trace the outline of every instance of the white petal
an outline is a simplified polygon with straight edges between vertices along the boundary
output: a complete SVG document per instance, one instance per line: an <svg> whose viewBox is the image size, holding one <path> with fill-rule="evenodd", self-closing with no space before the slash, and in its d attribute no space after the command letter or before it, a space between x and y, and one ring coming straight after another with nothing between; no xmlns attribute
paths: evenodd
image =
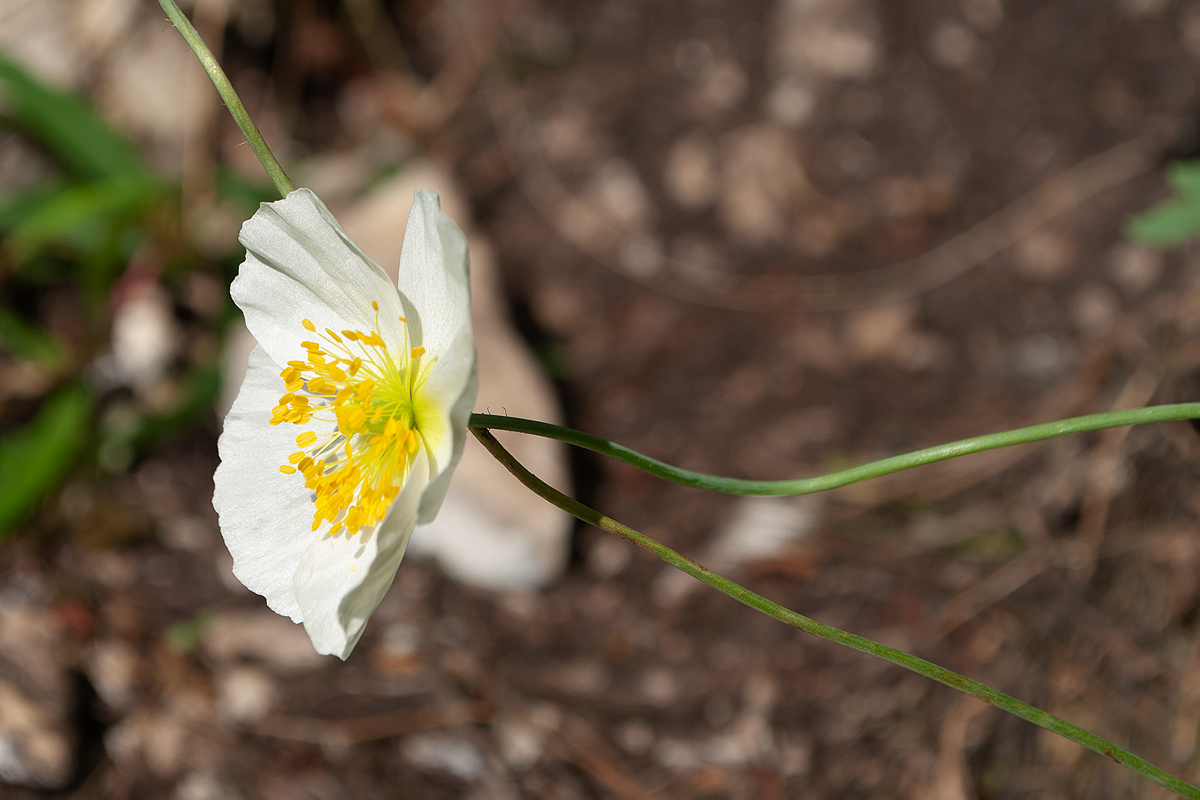
<svg viewBox="0 0 1200 800"><path fill-rule="evenodd" d="M221 462L214 476L215 489L213 503L220 519L221 532L234 559L234 574L249 589L264 596L273 611L301 622L301 609L295 600L292 579L301 558L315 537L310 528L315 508L300 476L281 474L279 466L287 463L287 456L297 449L293 437L309 427L290 424L269 425L272 410L285 390L278 367L260 346L251 351L242 387L227 417L218 444Z"/></svg>
<svg viewBox="0 0 1200 800"><path fill-rule="evenodd" d="M420 389L416 406L421 433L430 459L431 482L421 500L418 516L418 523L426 523L432 520L440 507L447 490L452 471L459 461L467 433L467 423L475 401L477 382L475 348L469 329L460 333L434 366L429 377Z"/></svg>
<svg viewBox="0 0 1200 800"><path fill-rule="evenodd" d="M454 223L441 212L437 192L430 190L417 191L407 224L401 252L397 284L404 300L405 312L414 343L423 346L430 357L441 357L463 330L470 331L468 267L468 252L465 237Z"/></svg>
<svg viewBox="0 0 1200 800"><path fill-rule="evenodd" d="M306 189L297 189L280 201L262 204L253 217L244 223L239 238L248 253L231 288L231 296L245 314L248 329L276 363L283 365L290 360L305 360L305 352L299 343L308 336L300 321L310 319L318 328L374 330L377 322L371 301L379 303L379 332L387 342L403 341L403 332L398 318L405 314L398 296L385 272L353 243L317 196Z"/></svg>
<svg viewBox="0 0 1200 800"><path fill-rule="evenodd" d="M363 530L353 536L342 534L335 536L321 535L308 548L301 559L293 581L294 593L303 612L305 627L317 652L347 658L361 636L369 617L379 605L391 584L415 526L418 503L428 481L428 465L423 452L419 451L406 482L383 521L372 531Z"/></svg>

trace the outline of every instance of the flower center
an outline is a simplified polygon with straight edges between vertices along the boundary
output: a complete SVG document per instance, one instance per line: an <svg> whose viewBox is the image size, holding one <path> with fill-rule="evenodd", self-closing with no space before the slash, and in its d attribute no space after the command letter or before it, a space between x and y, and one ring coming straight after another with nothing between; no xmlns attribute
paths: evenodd
<svg viewBox="0 0 1200 800"><path fill-rule="evenodd" d="M376 331L343 330L340 335L327 327L321 334L310 320L302 320L303 327L321 341L302 341L308 361L291 361L281 374L287 390L273 410L271 424L291 423L304 426L314 418L336 424L336 430L321 435L307 429L295 438L299 448L279 470L286 474L300 473L314 496L313 532L325 521L331 522L330 535L346 530L350 535L379 521L402 487L422 442L412 399L429 372L424 347L408 348L407 320L400 318L405 327L405 352L393 355ZM373 302L378 330L378 304Z"/></svg>

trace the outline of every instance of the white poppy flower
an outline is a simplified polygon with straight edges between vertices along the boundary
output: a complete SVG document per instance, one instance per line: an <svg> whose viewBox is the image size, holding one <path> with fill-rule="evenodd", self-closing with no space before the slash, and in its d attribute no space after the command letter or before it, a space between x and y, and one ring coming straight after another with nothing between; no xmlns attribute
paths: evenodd
<svg viewBox="0 0 1200 800"><path fill-rule="evenodd" d="M280 201L266 204L241 228L240 240L248 252L230 291L258 344L250 356L244 384L226 419L219 445L221 463L215 475L214 503L238 580L263 597L274 611L304 625L317 651L346 659L391 584L414 527L435 517L462 449L476 389L475 353L469 311L468 257L465 239L453 222L441 213L436 191L417 191L403 242L397 287L351 240L313 192L299 188Z"/></svg>

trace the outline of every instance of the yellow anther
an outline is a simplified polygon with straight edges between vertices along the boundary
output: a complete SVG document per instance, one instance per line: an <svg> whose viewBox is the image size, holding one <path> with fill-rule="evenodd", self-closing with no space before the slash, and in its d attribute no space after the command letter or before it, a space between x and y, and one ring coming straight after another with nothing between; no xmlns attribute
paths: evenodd
<svg viewBox="0 0 1200 800"><path fill-rule="evenodd" d="M315 332L315 325L311 321L307 319L303 319L302 324L304 328L311 332Z"/></svg>
<svg viewBox="0 0 1200 800"><path fill-rule="evenodd" d="M379 311L379 306L377 302L375 301L371 301L372 308L377 312Z"/></svg>
<svg viewBox="0 0 1200 800"><path fill-rule="evenodd" d="M415 362L426 354L425 347L410 347L407 358L397 364L378 330L346 330L339 333L328 327L319 336L324 345L303 341L307 361L290 361L280 375L287 389L272 412L271 422L305 425L314 420L325 427L299 432L294 439L299 450L289 455L281 470L286 474L302 473L305 488L313 493L313 531L325 526L331 535L344 531L353 534L377 524L385 515L406 480L413 457L423 442L414 422L411 401L412 386L419 368ZM319 446L334 461L327 463L305 453ZM315 333L317 327L306 319L305 329Z"/></svg>

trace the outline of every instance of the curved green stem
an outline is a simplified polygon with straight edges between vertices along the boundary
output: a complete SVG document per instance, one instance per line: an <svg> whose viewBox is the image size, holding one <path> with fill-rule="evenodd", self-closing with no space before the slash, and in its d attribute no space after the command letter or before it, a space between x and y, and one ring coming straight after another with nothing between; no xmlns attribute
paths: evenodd
<svg viewBox="0 0 1200 800"><path fill-rule="evenodd" d="M631 465L663 479L700 489L747 496L791 496L824 491L867 479L960 456L1006 446L1043 440L1064 435L1144 423L1200 418L1200 403L1182 403L1095 414L973 437L900 455L815 477L789 480L759 481L721 477L675 467L598 437L571 429L532 420L487 414L472 414L469 424L472 429L505 430L541 436L588 449Z"/></svg>
<svg viewBox="0 0 1200 800"><path fill-rule="evenodd" d="M295 189L293 185L252 120L223 70L192 24L179 8L174 0L158 0L161 6L201 63L238 126L270 177L282 198Z"/></svg>
<svg viewBox="0 0 1200 800"><path fill-rule="evenodd" d="M576 501L543 482L512 457L488 430L474 426L472 433L514 476L535 493L582 521L614 534L652 553L664 561L736 600L777 620L829 641L885 660L983 701L1025 720L1062 736L1108 758L1186 798L1200 800L1200 788L1187 783L1104 739L1037 708L945 668L891 647L819 622L783 607L706 568L658 542Z"/></svg>

